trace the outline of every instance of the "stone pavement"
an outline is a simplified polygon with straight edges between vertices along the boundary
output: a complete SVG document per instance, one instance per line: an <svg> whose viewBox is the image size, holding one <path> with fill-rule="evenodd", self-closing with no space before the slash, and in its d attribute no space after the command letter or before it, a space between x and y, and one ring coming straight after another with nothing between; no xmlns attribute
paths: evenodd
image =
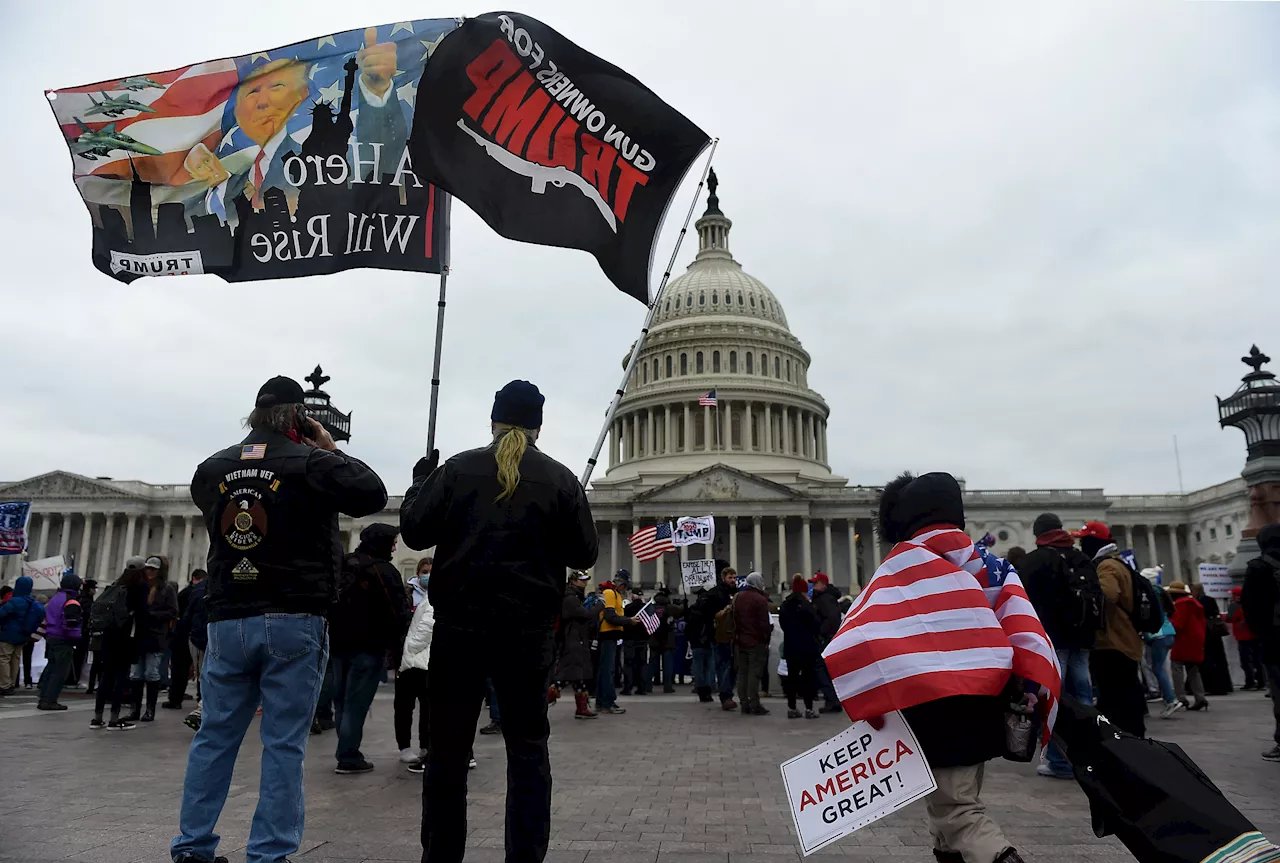
<svg viewBox="0 0 1280 863"><path fill-rule="evenodd" d="M552 707L553 837L548 863L779 863L799 859L778 769L780 762L823 741L845 725L843 717L788 721L779 698L768 702L775 712L760 719L728 714L683 695L625 699L628 715L574 722L571 699ZM70 860L91 863L168 863L167 843L174 833L190 732L180 724L181 713L161 710L157 722L130 732L89 731L90 706L81 694L67 695L71 711L38 714L30 697L0 699L0 863ZM364 750L378 769L363 777L333 774L333 733L312 739L308 754L306 833L295 863L351 863L419 860L420 780L396 764L391 722L391 690L382 688L367 726ZM1258 757L1271 741L1270 702L1255 692L1214 699L1211 711L1150 723L1157 737L1177 741L1271 839L1280 838L1280 767ZM984 796L992 813L1030 863L1110 863L1132 859L1117 841L1092 837L1085 798L1074 783L1037 778L1030 765L992 762ZM479 766L470 779L469 863L496 863L502 859L505 772L501 738L476 737ZM933 863L921 803L854 834L815 856L827 861L859 857L868 863L894 857ZM261 757L257 734L250 729L222 821L222 854L239 863L256 800Z"/></svg>

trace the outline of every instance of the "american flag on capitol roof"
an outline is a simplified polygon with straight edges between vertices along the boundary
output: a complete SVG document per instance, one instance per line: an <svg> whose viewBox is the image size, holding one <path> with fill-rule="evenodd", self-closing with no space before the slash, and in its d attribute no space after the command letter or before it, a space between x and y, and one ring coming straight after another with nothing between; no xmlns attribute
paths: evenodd
<svg viewBox="0 0 1280 863"><path fill-rule="evenodd" d="M699 400L699 405L706 407L718 407L717 391L713 389L700 397Z"/></svg>
<svg viewBox="0 0 1280 863"><path fill-rule="evenodd" d="M633 553L640 562L648 561L656 559L666 552L674 550L673 530L670 521L638 530L629 539L629 544Z"/></svg>

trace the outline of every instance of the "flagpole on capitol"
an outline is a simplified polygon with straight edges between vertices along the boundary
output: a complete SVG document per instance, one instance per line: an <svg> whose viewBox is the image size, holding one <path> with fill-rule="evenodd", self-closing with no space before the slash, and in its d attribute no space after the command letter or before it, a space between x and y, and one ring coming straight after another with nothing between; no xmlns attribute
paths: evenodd
<svg viewBox="0 0 1280 863"><path fill-rule="evenodd" d="M436 191L441 197L440 216L443 222L437 319L431 387L426 454L428 458L435 448L435 435L442 355L443 332L446 304L447 277L450 271L451 259L451 226L450 213L452 196L437 187Z"/></svg>
<svg viewBox="0 0 1280 863"><path fill-rule="evenodd" d="M581 483L585 487L590 479L626 388L637 362L672 271L680 248L695 210L713 160L719 138L712 138L706 162L683 225L678 236L665 272L650 304L641 333L632 351L619 386L615 392L593 450L581 477Z"/></svg>

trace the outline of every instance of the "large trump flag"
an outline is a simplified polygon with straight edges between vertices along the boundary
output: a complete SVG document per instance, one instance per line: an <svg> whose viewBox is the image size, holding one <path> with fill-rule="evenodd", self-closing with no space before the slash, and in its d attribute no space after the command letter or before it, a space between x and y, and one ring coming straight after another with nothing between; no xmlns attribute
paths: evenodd
<svg viewBox="0 0 1280 863"><path fill-rule="evenodd" d="M93 262L101 271L126 282L145 275L214 274L233 281L325 274L362 266L438 273L447 224L447 199L415 171L407 143L414 121L419 81L437 45L458 25L455 19L407 21L338 33L252 54L48 92L48 98L72 156L73 176L93 222Z"/></svg>

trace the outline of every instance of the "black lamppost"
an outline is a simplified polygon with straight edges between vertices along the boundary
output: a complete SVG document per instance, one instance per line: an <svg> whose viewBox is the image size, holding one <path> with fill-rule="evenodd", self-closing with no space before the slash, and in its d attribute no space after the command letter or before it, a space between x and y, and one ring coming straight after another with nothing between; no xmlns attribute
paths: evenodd
<svg viewBox="0 0 1280 863"><path fill-rule="evenodd" d="M332 378L323 374L321 367L317 365L314 371L304 379L312 385L312 389L304 393L304 402L311 417L320 422L336 442L350 441L351 414L343 414L331 404L329 395L320 388Z"/></svg>
<svg viewBox="0 0 1280 863"><path fill-rule="evenodd" d="M1238 583L1242 581L1248 561L1260 553L1256 540L1257 531L1268 524L1280 523L1280 386L1274 374L1261 368L1272 360L1254 345L1242 361L1253 370L1245 375L1239 388L1230 397L1217 399L1221 427L1233 426L1243 430L1247 446L1247 460L1241 475L1248 485L1249 517L1229 570Z"/></svg>

